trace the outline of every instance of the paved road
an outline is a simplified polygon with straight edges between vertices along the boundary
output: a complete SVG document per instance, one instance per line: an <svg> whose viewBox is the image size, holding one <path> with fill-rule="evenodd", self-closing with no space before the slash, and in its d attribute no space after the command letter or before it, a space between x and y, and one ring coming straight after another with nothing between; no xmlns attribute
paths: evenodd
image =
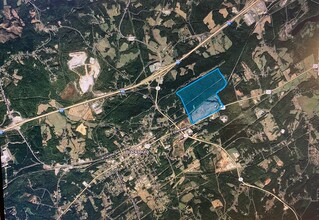
<svg viewBox="0 0 319 220"><path fill-rule="evenodd" d="M233 22L238 18L244 14L260 0L254 0L236 15L225 23L218 29L204 40L205 41L200 42L197 46L187 53L183 55L181 59L176 62L163 67L159 70L154 73L140 82L134 85L131 85L122 89L126 91L130 91L142 86L147 85L154 80L159 77L163 77L180 62L190 56L194 52L208 42L209 40L217 35L226 28ZM46 113L41 115L26 119L18 123L14 124L2 129L3 132L5 132L21 126L26 123L46 117L53 114L59 113L59 109ZM109 92L102 95L73 105L68 106L63 108L65 110L85 104L99 100L114 96L119 94L122 92L119 90L117 91Z"/></svg>

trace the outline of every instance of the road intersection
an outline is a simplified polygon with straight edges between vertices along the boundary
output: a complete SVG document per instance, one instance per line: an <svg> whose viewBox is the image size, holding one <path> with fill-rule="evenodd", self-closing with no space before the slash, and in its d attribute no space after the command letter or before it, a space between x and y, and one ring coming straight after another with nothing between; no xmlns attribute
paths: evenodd
<svg viewBox="0 0 319 220"><path fill-rule="evenodd" d="M254 0L243 9L235 16L226 22L218 29L195 47L190 51L182 56L183 57L170 64L163 67L159 70L154 73L138 83L121 89L116 91L109 92L97 97L90 99L65 107L61 109L54 110L34 117L25 119L21 121L10 125L0 130L2 134L3 133L18 128L24 124L33 121L52 115L52 114L61 113L62 110L66 110L96 101L114 96L122 93L122 91L130 91L149 84L153 81L158 78L163 77L172 70L175 66L180 64L184 60L197 50L204 45L211 39L217 35L232 24L236 19L243 15L251 9L259 0Z"/></svg>

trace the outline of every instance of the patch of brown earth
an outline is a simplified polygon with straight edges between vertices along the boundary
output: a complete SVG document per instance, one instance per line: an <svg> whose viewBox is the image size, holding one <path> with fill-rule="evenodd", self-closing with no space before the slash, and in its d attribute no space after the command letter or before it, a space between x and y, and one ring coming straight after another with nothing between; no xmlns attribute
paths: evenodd
<svg viewBox="0 0 319 220"><path fill-rule="evenodd" d="M65 88L60 94L60 97L64 100L75 100L79 98L79 93L75 85L73 84L75 83L69 83Z"/></svg>
<svg viewBox="0 0 319 220"><path fill-rule="evenodd" d="M21 37L22 32L25 25L23 21L20 18L16 10L11 8L10 6L5 6L2 12L2 14L4 17L3 21L0 25L0 42L3 43L7 42L7 41Z"/></svg>

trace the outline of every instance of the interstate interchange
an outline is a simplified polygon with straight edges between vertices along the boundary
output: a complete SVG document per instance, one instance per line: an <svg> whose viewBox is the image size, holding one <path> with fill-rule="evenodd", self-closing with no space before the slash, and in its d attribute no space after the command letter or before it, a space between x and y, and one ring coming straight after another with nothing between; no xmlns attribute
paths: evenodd
<svg viewBox="0 0 319 220"><path fill-rule="evenodd" d="M259 1L257 0L248 4L237 14L226 22L219 28L202 41L195 47L176 61L159 69L149 76L139 82L120 89L115 91L108 92L96 97L71 105L60 108L34 117L23 119L6 127L1 128L0 132L2 135L12 130L18 130L19 134L24 137L20 131L20 127L25 124L34 121L45 118L53 114L58 114L79 106L126 93L151 84L156 79L165 77L171 70L181 64L182 61L186 59L192 54L207 43L213 38L222 32L226 28L232 25L234 21L242 16L254 6ZM168 120L176 129L173 133L183 133L186 137L196 142L207 144L219 149L227 155L233 164L237 163L225 148L218 144L196 137L196 135L188 136L183 127L179 127L177 122L172 119L159 108L158 101L159 92L160 88L158 83L156 88L155 107L156 111ZM289 84L307 75L307 74L314 69L310 68L300 73L295 77L292 78L269 92L263 92L258 95L251 95L250 97L229 103L225 103L225 107L240 103L245 101L264 96L271 96L280 92L285 91L285 87ZM293 207L288 204L281 198L273 193L255 185L253 185L245 181L241 175L241 171L236 165L237 176L238 180L241 185L261 191L272 196L282 203L284 207L289 209L294 215L297 220L300 218ZM97 179L111 170L107 169L98 175L89 182L67 205L59 215L57 219L61 219L63 215L67 213L76 202L92 185L96 183ZM162 139L172 134L172 133L168 133L151 141L150 144L157 142L161 142ZM179 176L188 171L188 169L186 169L173 178L175 179ZM118 153L122 153L125 149L120 149ZM122 181L118 173L117 172L118 179ZM136 204L132 201L135 209ZM103 157L98 160L106 159ZM186 128L194 126L193 124ZM3 92L2 86L1 88L2 94ZM211 154L207 154L206 157ZM139 214L137 218L140 218ZM6 104L5 97L4 100ZM80 166L84 164L79 164ZM76 168L75 164L74 168Z"/></svg>

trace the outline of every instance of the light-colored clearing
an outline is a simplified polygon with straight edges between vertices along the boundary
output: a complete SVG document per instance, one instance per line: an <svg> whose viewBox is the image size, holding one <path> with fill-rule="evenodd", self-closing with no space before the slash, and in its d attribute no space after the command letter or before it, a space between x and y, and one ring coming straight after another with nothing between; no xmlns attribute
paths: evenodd
<svg viewBox="0 0 319 220"><path fill-rule="evenodd" d="M222 202L218 199L216 199L211 202L213 207L216 209L217 208L223 207L223 206Z"/></svg>
<svg viewBox="0 0 319 220"><path fill-rule="evenodd" d="M265 119L260 122L262 125L264 129L264 132L267 137L270 140L268 141L273 141L277 139L280 135L281 134L277 131L278 129L278 125L276 123L274 118L272 114L268 113Z"/></svg>
<svg viewBox="0 0 319 220"><path fill-rule="evenodd" d="M89 75L83 75L85 76L81 76L79 82L80 88L83 94L84 93L85 93L89 91L89 90L94 84L93 76Z"/></svg>
<svg viewBox="0 0 319 220"><path fill-rule="evenodd" d="M178 1L175 8L175 12L179 15L185 19L186 19L187 14L183 11L182 12L180 4Z"/></svg>
<svg viewBox="0 0 319 220"><path fill-rule="evenodd" d="M69 118L74 121L78 121L82 119L87 121L88 120L92 120L94 119L91 108L90 108L88 104L84 104L86 105L82 105L71 108L67 113Z"/></svg>
<svg viewBox="0 0 319 220"><path fill-rule="evenodd" d="M75 53L70 53L69 55L71 58L72 59L68 61L67 64L70 70L72 70L77 67L84 65L87 58L87 54L84 52L73 52Z"/></svg>
<svg viewBox="0 0 319 220"><path fill-rule="evenodd" d="M220 28L219 27L219 25L216 27L216 25L213 19L213 15L212 11L203 19L204 25L205 23L208 27L211 33L213 33L216 28Z"/></svg>
<svg viewBox="0 0 319 220"><path fill-rule="evenodd" d="M161 45L163 46L167 46L167 37L162 37L160 34L160 30L158 29L153 29L152 31L154 39Z"/></svg>
<svg viewBox="0 0 319 220"><path fill-rule="evenodd" d="M225 19L228 15L229 14L226 8L223 8L219 10L219 13L223 15L223 16Z"/></svg>
<svg viewBox="0 0 319 220"><path fill-rule="evenodd" d="M271 21L271 17L268 15L267 15L263 17L262 18L259 22L258 21L256 25L253 33L257 33L257 39L261 39L262 37L262 35L265 30L264 31L265 27L264 27L267 21L270 25Z"/></svg>
<svg viewBox="0 0 319 220"><path fill-rule="evenodd" d="M156 206L156 204L154 198L149 193L147 190L145 190L139 189L141 190L137 190L138 197L139 195L140 197L144 203L146 203L148 207L152 210L155 210Z"/></svg>
<svg viewBox="0 0 319 220"><path fill-rule="evenodd" d="M63 130L66 126L66 121L65 117L64 117L60 114L52 114L48 116L45 122L49 125L49 126L54 128L54 132L57 136L61 136L63 132Z"/></svg>
<svg viewBox="0 0 319 220"><path fill-rule="evenodd" d="M120 59L116 66L118 68L120 68L124 66L129 62L134 60L138 57L139 53L138 52L136 53L131 52L126 54L121 54Z"/></svg>
<svg viewBox="0 0 319 220"><path fill-rule="evenodd" d="M85 136L87 133L87 129L86 131L87 127L83 124L85 123L81 123L76 129L76 131L80 133Z"/></svg>
<svg viewBox="0 0 319 220"><path fill-rule="evenodd" d="M310 98L306 96L301 96L297 98L300 105L302 109L308 116L310 118L314 117L318 111L319 109L319 98L315 95L311 98Z"/></svg>

